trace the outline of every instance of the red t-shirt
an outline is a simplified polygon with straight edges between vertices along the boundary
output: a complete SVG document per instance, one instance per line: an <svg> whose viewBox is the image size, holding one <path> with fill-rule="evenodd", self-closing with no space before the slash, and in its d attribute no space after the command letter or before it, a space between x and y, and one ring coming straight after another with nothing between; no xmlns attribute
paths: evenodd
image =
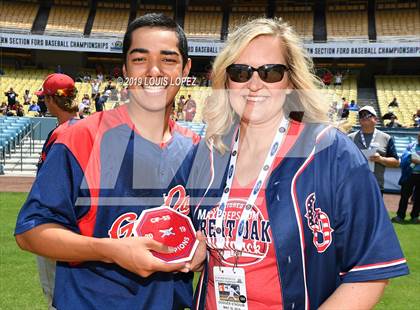
<svg viewBox="0 0 420 310"><path fill-rule="evenodd" d="M282 301L279 276L273 240L265 202L265 190L261 189L254 205L246 226L244 236L244 250L238 260L237 267L245 269L246 286L248 309L282 309ZM234 248L237 226L243 209L250 194L255 181L251 182L248 186L241 187L234 178L224 215L223 224L226 238L223 251L219 251L221 255L214 249L210 249L209 266L209 277L206 300L206 309L217 309L214 285L213 268L215 266L233 267L235 261ZM208 228L209 220L215 220L218 209L218 206L208 213L206 219ZM207 241L208 245L215 245L216 241L214 237L207 236Z"/></svg>

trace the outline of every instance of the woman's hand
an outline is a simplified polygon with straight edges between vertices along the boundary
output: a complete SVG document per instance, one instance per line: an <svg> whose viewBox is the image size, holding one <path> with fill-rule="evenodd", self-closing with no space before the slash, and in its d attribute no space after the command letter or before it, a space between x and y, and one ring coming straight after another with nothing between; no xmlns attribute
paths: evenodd
<svg viewBox="0 0 420 310"><path fill-rule="evenodd" d="M202 232L197 230L196 237L198 239L199 243L192 260L191 260L187 266L189 267L191 271L201 271L203 268L206 257L207 252L206 243L206 238Z"/></svg>

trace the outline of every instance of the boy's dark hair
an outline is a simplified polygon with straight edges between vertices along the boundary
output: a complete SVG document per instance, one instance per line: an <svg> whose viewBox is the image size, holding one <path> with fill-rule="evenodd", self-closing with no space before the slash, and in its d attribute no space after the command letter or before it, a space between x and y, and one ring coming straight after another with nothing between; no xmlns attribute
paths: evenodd
<svg viewBox="0 0 420 310"><path fill-rule="evenodd" d="M124 36L123 45L123 51L124 63L126 63L127 54L132 42L132 33L137 29L143 27L153 27L166 29L174 31L176 33L178 40L178 44L177 46L182 56L183 68L186 64L188 59L188 48L187 39L183 30L175 21L163 14L151 13L152 14L147 14L135 19L128 25L127 30Z"/></svg>

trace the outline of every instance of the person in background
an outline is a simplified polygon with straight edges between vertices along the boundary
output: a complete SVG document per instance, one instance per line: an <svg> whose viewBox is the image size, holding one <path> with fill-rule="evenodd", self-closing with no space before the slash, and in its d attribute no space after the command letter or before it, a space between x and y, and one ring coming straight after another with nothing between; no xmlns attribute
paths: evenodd
<svg viewBox="0 0 420 310"><path fill-rule="evenodd" d="M388 104L388 107L394 108L395 107L399 107L399 104L396 97L394 97L392 101Z"/></svg>
<svg viewBox="0 0 420 310"><path fill-rule="evenodd" d="M190 122L192 122L195 116L196 112L196 104L195 99L194 101L189 93L187 101L185 103L184 107L185 117L185 121Z"/></svg>
<svg viewBox="0 0 420 310"><path fill-rule="evenodd" d="M38 101L37 101L39 108L40 106L41 113L40 111L40 116L44 117L47 114L48 110L48 109L45 103L45 97L44 95L40 95L36 97L38 97ZM40 92L42 90L41 88Z"/></svg>
<svg viewBox="0 0 420 310"><path fill-rule="evenodd" d="M341 72L337 72L334 76L334 84L335 86L342 85L343 76Z"/></svg>
<svg viewBox="0 0 420 310"><path fill-rule="evenodd" d="M97 73L97 79L99 83L102 83L104 80L104 76L102 72L101 71Z"/></svg>
<svg viewBox="0 0 420 310"><path fill-rule="evenodd" d="M23 117L25 115L25 111L23 105L19 103L17 103L16 106L17 107L16 110L17 111L16 114L18 117Z"/></svg>
<svg viewBox="0 0 420 310"><path fill-rule="evenodd" d="M392 225L388 218L379 189L363 155L349 139L327 121L328 104L319 93L319 81L313 72L313 64L302 43L292 27L280 19L259 18L246 23L230 34L224 48L216 58L213 67L213 95L205 107L204 118L207 124L206 139L200 143L189 183L191 201L194 207L194 224L206 234L208 249L208 259L196 290L196 309L298 309L372 309L379 300L387 283L387 279L407 274L408 268ZM225 301L228 289L226 283L235 285L240 292L237 298Z"/></svg>
<svg viewBox="0 0 420 310"><path fill-rule="evenodd" d="M349 115L349 104L346 98L344 96L342 99L342 109L341 118L343 119L347 119Z"/></svg>
<svg viewBox="0 0 420 310"><path fill-rule="evenodd" d="M419 224L420 222L419 218L420 210L420 132L417 136L417 141L409 145L401 157L401 164L402 174L399 183L401 186L400 201L396 216L392 218L392 222L397 223L404 223L409 199L413 195L413 207L410 215L411 219L410 222L414 224Z"/></svg>
<svg viewBox="0 0 420 310"><path fill-rule="evenodd" d="M97 112L101 112L105 110L105 105L111 93L111 91L110 90L106 90L103 94L103 95L99 97L98 95L97 99L98 98L97 102L95 99L95 111Z"/></svg>
<svg viewBox="0 0 420 310"><path fill-rule="evenodd" d="M178 120L183 121L185 119L184 116L184 112L183 114L185 103L186 103L184 94L183 96L182 94L179 99L176 112L177 112L177 116L176 114Z"/></svg>
<svg viewBox="0 0 420 310"><path fill-rule="evenodd" d="M60 130L65 128L67 126L59 127L64 124L70 125L79 120L78 113L78 106L76 100L77 90L73 79L65 74L55 73L48 76L44 81L41 90L34 92L39 97L44 96L47 109L52 116L57 117L58 124L56 128L50 131L43 148L45 155L41 155L40 161L38 164L38 172L41 167L49 150L53 143L57 138Z"/></svg>
<svg viewBox="0 0 420 310"><path fill-rule="evenodd" d="M91 96L93 100L95 98L98 93L99 95L100 90L100 86L101 84L98 79L95 79L91 80Z"/></svg>
<svg viewBox="0 0 420 310"><path fill-rule="evenodd" d="M205 76L206 80L206 85L204 86L209 87L210 87L212 82L211 81L212 70L211 67L210 68L206 68Z"/></svg>
<svg viewBox="0 0 420 310"><path fill-rule="evenodd" d="M90 99L88 94L84 94L84 95L81 102L78 107L79 115L80 118L84 118L85 115L89 115L90 113L91 100Z"/></svg>
<svg viewBox="0 0 420 310"><path fill-rule="evenodd" d="M352 111L359 111L359 109L360 109L358 105L355 101L356 100L351 100L349 107L349 110Z"/></svg>
<svg viewBox="0 0 420 310"><path fill-rule="evenodd" d="M113 78L116 79L120 77L121 75L121 71L120 66L116 65L117 66L114 66L112 74Z"/></svg>
<svg viewBox="0 0 420 310"><path fill-rule="evenodd" d="M420 128L420 110L419 108L415 114L413 114L413 127L418 128Z"/></svg>
<svg viewBox="0 0 420 310"><path fill-rule="evenodd" d="M384 176L386 167L395 168L399 168L399 158L395 146L394 140L390 135L375 128L378 120L375 109L371 106L365 106L360 109L358 114L361 127L359 131L349 134L349 136L354 142L359 149L364 150L375 149L376 151L373 155L368 158L369 161L374 162L374 174L382 193L384 189Z"/></svg>
<svg viewBox="0 0 420 310"><path fill-rule="evenodd" d="M87 72L85 72L83 76L83 82L88 83L91 81L91 75Z"/></svg>
<svg viewBox="0 0 420 310"><path fill-rule="evenodd" d="M42 148L41 155L38 162L37 169L37 173L39 173L53 144L59 136L78 120L77 109L77 104L75 100L77 92L73 79L65 74L55 73L48 76L44 81L41 90L34 93L39 97L44 96L46 105L49 112L52 116L57 117L57 127L50 131ZM37 256L38 271L43 292L47 300L49 309L56 309L52 306L55 281L56 261L47 257ZM31 105L31 107L37 107L40 112L39 106Z"/></svg>
<svg viewBox="0 0 420 310"><path fill-rule="evenodd" d="M331 83L333 78L333 74L328 70L323 74L322 79L323 83L327 86L329 86Z"/></svg>
<svg viewBox="0 0 420 310"><path fill-rule="evenodd" d="M394 114L393 113L390 117L390 123L389 121L386 125L387 128L400 128L403 126L396 120L398 119L396 115Z"/></svg>
<svg viewBox="0 0 420 310"><path fill-rule="evenodd" d="M6 115L8 110L8 106L6 102L3 101L1 104L0 109L0 114L5 115Z"/></svg>
<svg viewBox="0 0 420 310"><path fill-rule="evenodd" d="M19 96L14 90L11 86L9 90L10 91L8 91L4 93L7 98L7 100L9 108L10 108L15 105L17 101L17 97Z"/></svg>
<svg viewBox="0 0 420 310"><path fill-rule="evenodd" d="M28 109L28 112L33 112L34 116L39 116L39 115L41 112L41 110L37 103L34 101L32 101L32 102Z"/></svg>
<svg viewBox="0 0 420 310"><path fill-rule="evenodd" d="M31 95L29 90L25 90L25 92L23 96L24 100L24 103L22 104L26 105L30 105L31 103L31 101L32 95Z"/></svg>
<svg viewBox="0 0 420 310"><path fill-rule="evenodd" d="M105 86L104 91L108 90L112 91L111 90L115 88L112 82L112 80L109 80L107 85Z"/></svg>
<svg viewBox="0 0 420 310"><path fill-rule="evenodd" d="M112 80L109 80L107 85L105 86L104 91L107 92L108 90L108 94L109 100L113 100L114 101L118 100L118 93L116 87L113 83Z"/></svg>

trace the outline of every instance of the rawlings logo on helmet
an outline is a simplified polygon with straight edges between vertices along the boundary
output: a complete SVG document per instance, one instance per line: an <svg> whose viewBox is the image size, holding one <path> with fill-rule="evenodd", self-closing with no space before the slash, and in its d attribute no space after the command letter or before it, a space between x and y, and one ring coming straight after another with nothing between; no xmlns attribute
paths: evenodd
<svg viewBox="0 0 420 310"><path fill-rule="evenodd" d="M330 225L330 221L328 215L319 208L315 208L315 202L316 200L315 193L311 193L307 198L305 202L306 212L305 216L308 220L307 223L313 234L313 242L319 254L325 252L332 242L332 236L333 230Z"/></svg>

